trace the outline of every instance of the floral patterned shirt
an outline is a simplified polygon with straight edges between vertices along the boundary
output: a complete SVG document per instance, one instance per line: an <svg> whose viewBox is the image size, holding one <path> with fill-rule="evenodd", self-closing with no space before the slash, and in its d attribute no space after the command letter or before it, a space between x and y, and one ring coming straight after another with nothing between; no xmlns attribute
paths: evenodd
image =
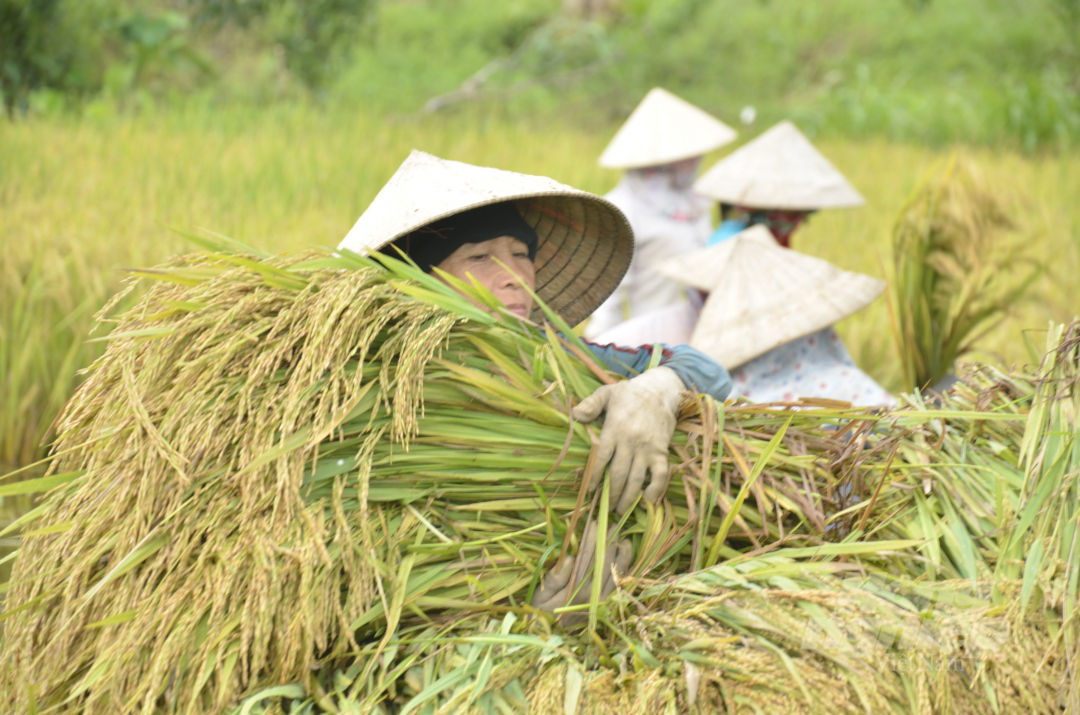
<svg viewBox="0 0 1080 715"><path fill-rule="evenodd" d="M780 346L731 371L733 386L732 395L743 396L755 402L794 401L801 397L818 397L847 401L860 406L896 405L895 399L869 376L856 367L841 339L831 326Z"/></svg>

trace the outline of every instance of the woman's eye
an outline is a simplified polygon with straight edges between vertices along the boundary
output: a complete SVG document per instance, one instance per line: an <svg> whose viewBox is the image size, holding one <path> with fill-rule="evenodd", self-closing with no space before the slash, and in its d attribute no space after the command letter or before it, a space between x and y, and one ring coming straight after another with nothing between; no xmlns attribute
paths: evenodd
<svg viewBox="0 0 1080 715"><path fill-rule="evenodd" d="M489 258L488 254L479 254L470 257L470 261L479 262L487 260Z"/></svg>

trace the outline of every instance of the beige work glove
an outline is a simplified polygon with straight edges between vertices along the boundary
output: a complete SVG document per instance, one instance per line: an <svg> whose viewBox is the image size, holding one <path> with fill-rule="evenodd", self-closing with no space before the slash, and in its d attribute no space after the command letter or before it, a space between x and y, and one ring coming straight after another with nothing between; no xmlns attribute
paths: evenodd
<svg viewBox="0 0 1080 715"><path fill-rule="evenodd" d="M552 613L555 609L568 605L581 605L589 602L591 596L596 547L597 523L594 519L587 525L580 549L576 576L571 584L571 575L574 571L574 559L564 559L548 572L534 592L531 604L537 609ZM604 555L603 571L604 577L601 588L600 599L605 600L616 588L616 575L621 577L627 572L632 561L632 544L630 540L614 541L616 526L612 525L608 532L608 545ZM583 613L570 613L563 616L564 625L576 625L589 617ZM571 590L576 591L576 596L570 600Z"/></svg>
<svg viewBox="0 0 1080 715"><path fill-rule="evenodd" d="M583 423L594 420L606 409L606 418L600 437L595 474L601 474L610 461L610 500L620 514L626 513L642 492L647 471L652 475L644 497L655 504L666 492L669 476L667 454L676 423L676 415L685 387L680 377L671 369L663 366L650 369L627 381L601 387L572 410L573 419ZM601 482L597 478L589 487L594 490Z"/></svg>

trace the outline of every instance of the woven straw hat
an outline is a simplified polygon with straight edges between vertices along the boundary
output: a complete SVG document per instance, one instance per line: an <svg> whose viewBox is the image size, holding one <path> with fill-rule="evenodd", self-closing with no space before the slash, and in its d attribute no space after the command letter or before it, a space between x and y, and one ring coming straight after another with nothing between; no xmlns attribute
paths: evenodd
<svg viewBox="0 0 1080 715"><path fill-rule="evenodd" d="M779 346L827 327L867 306L885 289L885 282L865 275L842 270L826 261L779 246L766 227L755 225L727 240L706 249L666 260L657 268L662 274L710 293L689 343L709 355L729 369L733 369Z"/></svg>
<svg viewBox="0 0 1080 715"><path fill-rule="evenodd" d="M605 149L598 162L601 167L625 169L662 165L702 155L734 140L737 132L702 110L661 88L654 88L642 100Z"/></svg>
<svg viewBox="0 0 1080 715"><path fill-rule="evenodd" d="M633 233L623 213L607 200L546 178L482 167L446 160L414 150L381 190L338 247L362 253L380 250L401 236L437 220L484 205L513 200L523 217L538 233L538 246L534 263L536 270L536 291L540 298L572 326L586 319L616 288L629 267L633 252Z"/></svg>
<svg viewBox="0 0 1080 715"><path fill-rule="evenodd" d="M758 208L805 210L862 206L866 201L845 178L809 141L790 121L782 121L714 165L695 182L694 190L698 193L721 202Z"/></svg>

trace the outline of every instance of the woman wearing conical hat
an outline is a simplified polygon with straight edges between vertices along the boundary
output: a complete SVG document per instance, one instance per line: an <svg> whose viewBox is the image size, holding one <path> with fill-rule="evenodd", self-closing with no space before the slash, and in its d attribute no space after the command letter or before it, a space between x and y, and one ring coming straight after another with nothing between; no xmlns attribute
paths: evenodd
<svg viewBox="0 0 1080 715"><path fill-rule="evenodd" d="M507 313L525 319L540 316L525 285L572 326L584 320L610 295L627 270L633 251L632 231L624 215L609 201L544 178L467 165L414 151L388 182L338 247L360 252L401 250L426 272L437 268L459 279L478 281L505 305ZM655 503L665 493L669 474L667 456L681 394L686 390L707 393L722 401L730 391L730 377L719 363L687 345L663 349L659 366L649 369L653 346L626 348L585 343L595 359L611 371L632 379L601 387L572 410L574 420L590 421L607 412L599 441L598 463L602 473L608 465L612 503L619 513L625 513L641 495ZM570 560L551 572L538 590L534 604L549 611L566 603ZM628 566L631 554L628 542L613 542L606 558L621 572ZM589 591L578 578L578 598L588 599ZM615 586L610 578L602 585L605 595ZM596 537L595 528L586 531L586 542Z"/></svg>
<svg viewBox="0 0 1080 715"><path fill-rule="evenodd" d="M722 222L710 239L710 243L728 238L750 226L760 224L767 227L781 246L789 247L791 234L815 211L822 209L861 206L866 202L846 179L809 141L791 122L783 121L716 164L695 181L694 189L700 194L720 203Z"/></svg>
<svg viewBox="0 0 1080 715"><path fill-rule="evenodd" d="M755 402L789 402L802 397L826 398L845 401L857 405L892 405L896 401L869 376L857 368L832 324L862 309L883 291L884 283L868 276L844 271L823 260L781 247L764 225L755 225L698 253L673 258L659 265L659 270L689 286L689 301L632 319L601 335L599 340L619 341L644 337L671 344L690 343L731 370L734 396L743 396Z"/></svg>
<svg viewBox="0 0 1080 715"><path fill-rule="evenodd" d="M592 337L623 321L623 303L628 303L631 317L684 300L681 286L654 269L662 259L701 249L712 231L709 202L694 193L692 187L703 155L732 141L736 132L705 112L662 89L656 88L649 92L608 145L599 160L600 166L625 170L619 183L606 197L626 215L634 232L634 258L619 288L592 316L584 334Z"/></svg>

